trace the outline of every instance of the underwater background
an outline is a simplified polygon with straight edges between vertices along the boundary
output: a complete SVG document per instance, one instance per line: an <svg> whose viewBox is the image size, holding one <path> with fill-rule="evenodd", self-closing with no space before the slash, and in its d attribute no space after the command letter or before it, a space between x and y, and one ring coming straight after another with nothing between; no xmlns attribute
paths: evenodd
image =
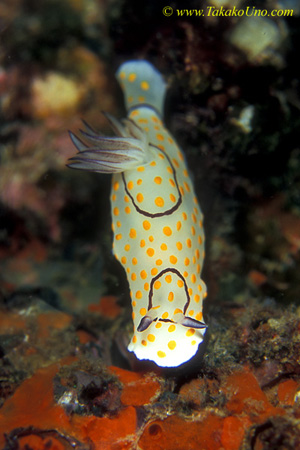
<svg viewBox="0 0 300 450"><path fill-rule="evenodd" d="M299 57L300 35L300 0L247 1L243 0L182 1L90 0L0 0L0 416L0 449L160 449L165 450L200 449L300 449L300 176L300 74ZM191 371L168 371L136 365L126 348L132 332L130 297L125 272L113 256L110 210L110 176L69 170L65 164L76 152L67 132L82 128L82 119L108 136L112 132L101 110L120 118L126 116L122 94L114 75L120 64L129 59L147 59L162 73L168 85L164 122L184 152L204 218L206 256L202 276L209 289L203 312L210 333L204 357Z"/></svg>

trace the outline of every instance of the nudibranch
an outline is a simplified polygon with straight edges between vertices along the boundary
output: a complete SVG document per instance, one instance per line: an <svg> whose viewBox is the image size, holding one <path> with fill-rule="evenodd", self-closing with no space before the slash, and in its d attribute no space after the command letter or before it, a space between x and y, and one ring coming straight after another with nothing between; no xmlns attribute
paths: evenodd
<svg viewBox="0 0 300 450"><path fill-rule="evenodd" d="M129 282L133 313L134 332L128 347L141 360L150 360L162 367L176 367L190 360L196 353L204 337L206 326L203 320L202 307L203 300L206 296L206 286L201 277L204 254L203 218L188 171L183 154L161 120L166 85L160 73L147 61L130 61L123 64L117 72L117 77L124 92L128 118L120 122L108 114L106 115L117 137L103 137L86 124L87 130L81 132L87 144L72 133L71 139L79 151L70 161L70 167L94 172L113 173L111 199L112 225L114 236L113 249L115 256L123 265Z"/></svg>

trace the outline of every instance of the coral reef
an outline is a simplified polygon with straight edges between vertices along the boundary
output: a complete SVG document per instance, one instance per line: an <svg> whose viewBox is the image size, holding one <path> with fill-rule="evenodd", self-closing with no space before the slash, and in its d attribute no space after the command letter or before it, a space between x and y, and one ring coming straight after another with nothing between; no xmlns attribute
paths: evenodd
<svg viewBox="0 0 300 450"><path fill-rule="evenodd" d="M21 299L1 314L2 383L1 396L4 402L0 412L1 448L48 448L109 449L194 449L202 449L276 448L277 443L286 442L286 448L297 448L299 444L299 393L300 385L299 352L300 318L296 311L279 311L274 305L239 307L232 307L226 314L236 319L230 327L227 321L213 323L206 356L197 374L176 376L150 372L138 373L105 364L105 357L100 357L90 345L96 341L93 335L85 332L84 339L75 320L59 311L47 310L33 302L26 315ZM236 346L227 344L234 341Z"/></svg>
<svg viewBox="0 0 300 450"><path fill-rule="evenodd" d="M6 450L19 449L137 450L228 449L295 449L300 447L300 354L299 263L300 238L299 77L299 6L295 0L253 2L257 11L293 10L293 14L261 17L207 15L207 7L246 10L246 1L202 2L203 16L189 13L199 9L199 1L171 2L173 14L165 15L160 1L144 3L136 0L48 0L38 3L31 0L1 1L0 90L0 447ZM129 292L125 274L112 256L109 208L110 179L106 176L71 172L64 165L74 151L66 131L79 129L81 117L105 132L108 126L99 111L105 110L119 117L123 115L122 97L112 74L122 61L134 58L148 59L164 74L170 90L164 119L184 151L205 217L206 257L203 277L209 289L204 311L209 337L204 358L185 371L166 371L136 362L126 350L131 329Z"/></svg>

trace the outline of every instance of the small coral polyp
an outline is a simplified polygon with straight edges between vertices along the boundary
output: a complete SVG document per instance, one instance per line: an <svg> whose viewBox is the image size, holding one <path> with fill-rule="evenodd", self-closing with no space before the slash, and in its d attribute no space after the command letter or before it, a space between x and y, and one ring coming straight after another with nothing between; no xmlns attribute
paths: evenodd
<svg viewBox="0 0 300 450"><path fill-rule="evenodd" d="M106 114L117 136L110 138L99 136L90 126L83 135L88 145L71 133L71 137L79 152L70 162L70 167L101 173L113 173L111 200L112 224L114 235L113 250L116 257L124 267L129 281L133 312L134 332L128 348L141 360L150 360L163 367L176 367L190 360L196 353L206 330L202 312L203 300L206 296L206 286L201 277L204 254L203 216L194 191L183 154L163 123L161 117L166 87L164 80L152 65L145 61L130 61L121 66L117 75L124 92L129 117L121 122Z"/></svg>

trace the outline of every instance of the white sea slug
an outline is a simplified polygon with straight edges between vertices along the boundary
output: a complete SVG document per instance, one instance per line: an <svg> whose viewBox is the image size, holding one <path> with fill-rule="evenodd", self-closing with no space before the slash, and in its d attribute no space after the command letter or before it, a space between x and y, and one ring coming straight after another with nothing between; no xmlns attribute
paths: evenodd
<svg viewBox="0 0 300 450"><path fill-rule="evenodd" d="M117 136L109 138L101 136L89 127L82 133L88 145L71 133L71 139L80 152L70 162L70 167L96 172L113 174L111 199L112 227L114 234L113 250L116 257L124 267L129 281L133 312L134 332L128 347L141 360L151 360L161 367L175 367L190 360L196 353L203 339L206 328L202 313L202 304L206 294L206 286L201 277L204 249L203 217L188 172L183 154L163 124L161 118L166 87L161 75L152 65L145 61L131 61L121 65L117 75L125 95L128 117L121 122L106 114Z"/></svg>

